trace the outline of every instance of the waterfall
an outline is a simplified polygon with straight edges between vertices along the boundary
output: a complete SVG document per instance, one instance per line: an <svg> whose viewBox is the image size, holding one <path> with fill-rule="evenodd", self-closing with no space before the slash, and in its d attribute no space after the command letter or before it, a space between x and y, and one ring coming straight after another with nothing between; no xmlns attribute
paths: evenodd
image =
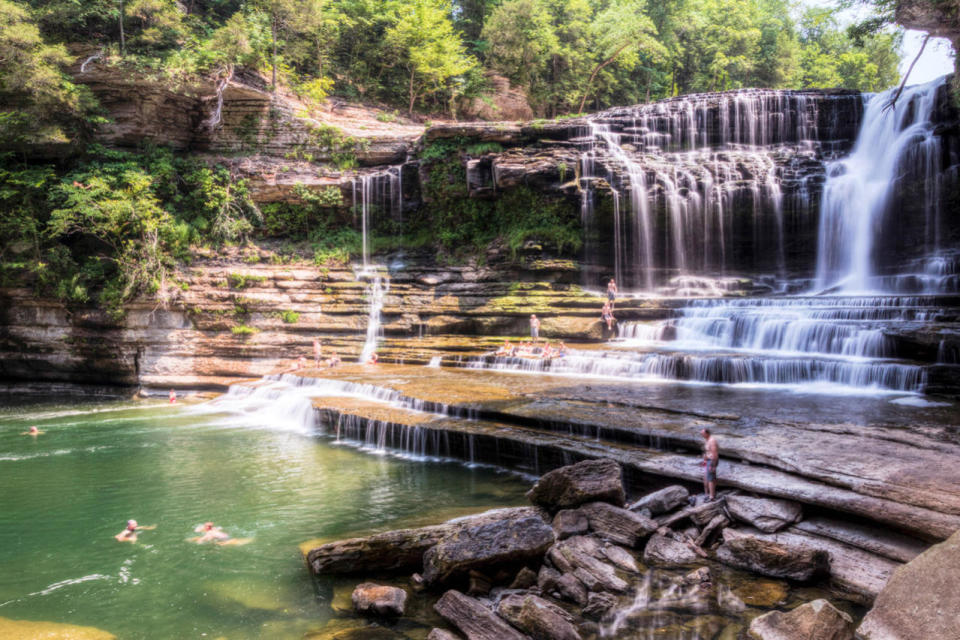
<svg viewBox="0 0 960 640"><path fill-rule="evenodd" d="M602 256L612 257L613 274L624 287L652 291L678 277L721 275L748 270L787 276L786 215L799 207L808 208L811 167L821 167L822 135L839 135L840 126L821 127L821 109L836 111L860 98L852 95L827 96L789 91L745 90L731 93L688 96L635 107L610 110L589 118L572 142L580 148L579 185L581 192L581 215L586 237L584 259L589 265ZM597 219L600 192L609 194L613 217L610 225Z"/></svg>
<svg viewBox="0 0 960 640"><path fill-rule="evenodd" d="M389 290L389 279L378 275L373 276L369 290L370 307L365 340L359 362L364 365L376 351L378 342L382 335L382 311L385 293Z"/></svg>
<svg viewBox="0 0 960 640"><path fill-rule="evenodd" d="M890 107L895 89L868 97L859 135L849 156L828 164L828 175L821 204L816 283L819 290L838 289L845 292L868 292L880 289L874 252L879 238L886 232L884 221L900 178L919 166L923 176L927 236L932 237L931 248L936 249L939 212L940 146L931 121L938 91L945 81L945 77L923 85L908 87Z"/></svg>
<svg viewBox="0 0 960 640"><path fill-rule="evenodd" d="M372 174L366 174L355 177L353 181L353 207L355 213L359 209L361 220L362 244L362 258L364 270L369 269L369 240L370 230L374 213L389 213L392 220L400 222L402 215L402 165L397 165L380 172ZM360 195L359 202L357 196L358 191Z"/></svg>

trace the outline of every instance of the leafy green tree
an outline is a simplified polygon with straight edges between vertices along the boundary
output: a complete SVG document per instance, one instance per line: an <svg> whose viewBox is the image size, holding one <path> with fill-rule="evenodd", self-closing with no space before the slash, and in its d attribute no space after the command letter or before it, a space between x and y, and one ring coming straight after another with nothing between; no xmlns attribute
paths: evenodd
<svg viewBox="0 0 960 640"><path fill-rule="evenodd" d="M475 60L465 52L463 43L454 29L451 21L449 0L410 0L399 8L398 21L386 32L386 44L399 54L408 73L408 112L412 114L417 100L423 96L442 91L447 88L448 81L465 73L476 64Z"/></svg>
<svg viewBox="0 0 960 640"><path fill-rule="evenodd" d="M528 87L542 75L544 66L552 55L557 52L559 45L553 26L551 18L541 0L508 0L493 11L482 32L482 36L489 46L488 60L495 69L517 84Z"/></svg>

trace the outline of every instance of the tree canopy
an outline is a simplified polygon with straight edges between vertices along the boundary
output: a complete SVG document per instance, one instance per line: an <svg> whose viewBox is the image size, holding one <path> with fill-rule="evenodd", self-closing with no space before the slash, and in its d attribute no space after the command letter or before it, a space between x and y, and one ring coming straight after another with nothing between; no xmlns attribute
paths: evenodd
<svg viewBox="0 0 960 640"><path fill-rule="evenodd" d="M492 73L501 74L526 91L536 113L549 116L688 93L746 87L804 88L836 86L873 91L896 83L899 37L882 18L846 30L837 22L836 9L802 8L791 0L475 0L84 0L0 0L0 74L8 74L0 84L4 105L15 104L14 93L20 97L19 111L35 119L39 111L76 114L81 97L60 72L68 61L65 46L91 45L102 50L102 63L128 63L172 77L221 75L239 64L261 69L273 84L289 87L306 99L320 100L330 94L427 113L456 112L459 97L483 97Z"/></svg>

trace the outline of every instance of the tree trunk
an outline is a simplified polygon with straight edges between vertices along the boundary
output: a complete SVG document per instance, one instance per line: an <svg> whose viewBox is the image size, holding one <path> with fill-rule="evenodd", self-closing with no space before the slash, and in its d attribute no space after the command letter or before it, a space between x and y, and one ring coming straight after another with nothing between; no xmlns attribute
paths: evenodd
<svg viewBox="0 0 960 640"><path fill-rule="evenodd" d="M278 89L277 84L277 21L275 15L271 22L272 50L272 79L273 91L276 95Z"/></svg>
<svg viewBox="0 0 960 640"><path fill-rule="evenodd" d="M415 103L416 96L415 89L415 70L411 68L410 76L409 89L409 105L408 114L412 117Z"/></svg>
<svg viewBox="0 0 960 640"><path fill-rule="evenodd" d="M124 17L124 4L123 0L120 0L119 24L120 38L120 47L121 57L125 56L125 48Z"/></svg>
<svg viewBox="0 0 960 640"><path fill-rule="evenodd" d="M615 51L613 55L608 59L595 67L589 79L579 107L578 112L582 113L589 94L591 85L597 74L604 68L614 61L620 54L624 50L633 42L628 42Z"/></svg>

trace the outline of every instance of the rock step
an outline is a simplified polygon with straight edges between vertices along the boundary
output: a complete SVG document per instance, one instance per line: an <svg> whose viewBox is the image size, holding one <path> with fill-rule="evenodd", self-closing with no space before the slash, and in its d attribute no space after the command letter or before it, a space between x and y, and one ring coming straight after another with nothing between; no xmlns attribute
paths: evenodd
<svg viewBox="0 0 960 640"><path fill-rule="evenodd" d="M699 484L702 477L699 457L626 446L585 438L496 423L437 416L435 420L423 421L422 413L391 407L388 414L369 420L362 411L352 412L326 407L324 397L314 401L319 411L319 424L329 434L339 434L341 438L420 455L456 458L475 463L485 463L522 469L537 474L584 459L611 458L623 465L628 486L637 487L651 476ZM889 525L924 538L945 539L960 526L960 517L856 493L852 491L816 482L781 471L726 461L723 466L723 485L757 493L765 496L793 500L808 505Z"/></svg>

